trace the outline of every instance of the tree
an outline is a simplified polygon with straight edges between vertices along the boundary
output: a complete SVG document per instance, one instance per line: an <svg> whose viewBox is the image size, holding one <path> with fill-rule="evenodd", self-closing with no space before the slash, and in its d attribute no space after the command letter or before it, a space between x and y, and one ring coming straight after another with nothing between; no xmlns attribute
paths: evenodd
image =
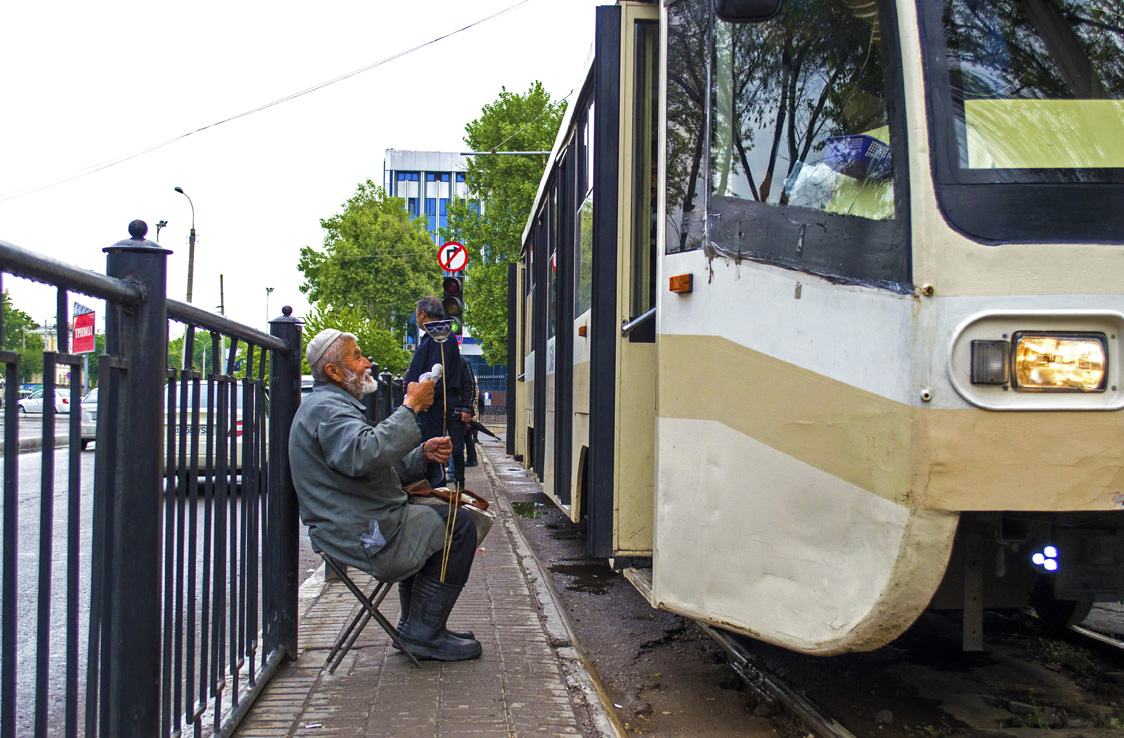
<svg viewBox="0 0 1124 738"><path fill-rule="evenodd" d="M364 312L358 307L333 307L322 303L317 305L312 314L306 316L302 342L302 374L312 374L305 357L308 344L318 333L327 328L333 328L355 335L359 346L364 355L380 366L380 371L388 371L396 375L402 374L410 364L410 355L402 346L402 341L388 330L366 319Z"/></svg>
<svg viewBox="0 0 1124 738"><path fill-rule="evenodd" d="M507 339L507 290L508 264L518 260L521 249L521 239L547 159L545 155L477 156L469 161L466 177L471 199L451 203L448 208L448 227L441 231L445 240L455 240L464 244L469 255L465 278L465 321L473 336L481 342L484 359L493 365L506 363ZM503 88L497 99L483 108L481 116L467 125L464 141L472 151L528 151L549 150L553 144L566 105L564 101L553 102L541 83L535 81L525 94L512 93Z"/></svg>
<svg viewBox="0 0 1124 738"><path fill-rule="evenodd" d="M3 313L3 349L19 353L20 379L27 384L37 375L41 375L43 371L43 352L45 348L43 337L37 332L38 324L30 315L15 307L7 290L0 297Z"/></svg>
<svg viewBox="0 0 1124 738"><path fill-rule="evenodd" d="M385 191L369 180L359 186L355 195L344 204L342 212L320 222L326 232L323 249L302 248L298 266L307 280L300 288L320 310L322 316L343 314L372 323L388 334L402 336L419 297L436 294L440 283L440 271L432 238L427 232L423 220L410 218L402 199L385 196Z"/></svg>

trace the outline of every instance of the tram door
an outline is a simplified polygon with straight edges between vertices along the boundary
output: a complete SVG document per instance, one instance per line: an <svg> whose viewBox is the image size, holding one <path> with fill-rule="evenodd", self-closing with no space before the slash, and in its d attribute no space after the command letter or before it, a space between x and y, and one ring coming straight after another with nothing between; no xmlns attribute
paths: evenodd
<svg viewBox="0 0 1124 738"><path fill-rule="evenodd" d="M658 11L649 5L624 3L616 7L599 7L595 58L599 64L591 146L585 148L585 165L592 173L592 213L590 362L590 413L588 481L588 542L591 555L613 557L650 557L652 550L653 506L655 470L656 326L655 322L656 208L655 198L658 96ZM619 87L601 84L606 79L619 79ZM602 66L616 62L616 70Z"/></svg>
<svg viewBox="0 0 1124 738"><path fill-rule="evenodd" d="M509 361L509 377L514 378L514 382L509 382L509 388L514 387L514 391L509 391L506 401L509 415L508 431L510 439L509 448L517 460L527 459L527 431L529 427L529 412L528 385L526 373L526 358L530 350L530 340L527 334L527 318L529 307L529 286L525 264L521 261L513 265L514 271L509 282L509 290L514 299L509 300L509 336L518 336L519 340L514 346L513 356Z"/></svg>

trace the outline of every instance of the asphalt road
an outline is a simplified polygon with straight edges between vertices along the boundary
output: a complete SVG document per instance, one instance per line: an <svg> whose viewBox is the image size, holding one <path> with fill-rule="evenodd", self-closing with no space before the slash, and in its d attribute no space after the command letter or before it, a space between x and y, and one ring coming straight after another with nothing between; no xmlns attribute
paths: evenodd
<svg viewBox="0 0 1124 738"><path fill-rule="evenodd" d="M18 518L17 609L17 735L32 735L34 729L36 662L39 646L37 641L39 604L41 483L41 454L37 451L20 454L18 458L19 490ZM65 711L66 624L67 532L68 500L66 472L68 448L56 449L53 507L51 583L48 594L50 617L48 644L48 735L62 735ZM80 733L84 702L89 615L94 451L79 452L81 473L77 504L80 517L78 563L79 568L77 649ZM196 643L201 644L201 624L205 507L201 501L198 512L195 621ZM307 538L303 536L302 564L312 565L311 553L307 548ZM186 593L174 612L189 611ZM220 577L224 593L229 593L231 576ZM170 545L174 537L165 535L165 545ZM4 509L0 498L0 515Z"/></svg>
<svg viewBox="0 0 1124 738"><path fill-rule="evenodd" d="M18 461L19 490L18 507L17 616L17 735L31 735L33 730L39 601L40 524L43 502L41 494L41 455L36 452L21 454ZM66 471L67 455L56 452L54 493L52 497L54 523L51 529L52 561L50 571L50 588L47 599L50 612L48 647L49 698L48 709L60 730L64 704L66 654L63 649L66 642L67 519L69 512ZM78 665L84 665L86 648L85 627L89 617L89 563L94 452L81 452L81 483L77 503L80 516L78 618L80 628ZM84 673L80 673L79 681L84 683Z"/></svg>

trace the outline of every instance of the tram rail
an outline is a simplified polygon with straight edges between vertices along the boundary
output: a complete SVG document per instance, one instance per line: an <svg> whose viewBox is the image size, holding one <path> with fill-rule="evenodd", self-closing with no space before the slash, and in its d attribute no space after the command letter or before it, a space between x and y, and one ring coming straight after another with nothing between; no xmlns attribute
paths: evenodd
<svg viewBox="0 0 1124 738"><path fill-rule="evenodd" d="M821 738L855 738L857 737L798 690L787 683L761 660L753 654L732 634L710 625L699 622L700 627L725 651L734 671L752 688L769 698L776 699L796 715Z"/></svg>

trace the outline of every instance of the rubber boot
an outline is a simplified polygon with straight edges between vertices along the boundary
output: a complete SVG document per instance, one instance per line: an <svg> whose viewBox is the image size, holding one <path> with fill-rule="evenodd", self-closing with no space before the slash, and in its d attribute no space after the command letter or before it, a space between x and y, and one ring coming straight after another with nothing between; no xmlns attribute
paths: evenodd
<svg viewBox="0 0 1124 738"><path fill-rule="evenodd" d="M400 617L396 628L401 631L407 621L410 610L411 593L414 579L412 576L398 583L398 590L400 602ZM458 638L470 640L474 640L474 633L471 631L455 631L447 629L447 632L451 635Z"/></svg>
<svg viewBox="0 0 1124 738"><path fill-rule="evenodd" d="M409 616L400 634L401 639L416 657L447 661L460 661L478 658L483 651L479 641L458 638L448 633L445 628L446 620L464 587L440 582L423 575L417 575L413 584Z"/></svg>

